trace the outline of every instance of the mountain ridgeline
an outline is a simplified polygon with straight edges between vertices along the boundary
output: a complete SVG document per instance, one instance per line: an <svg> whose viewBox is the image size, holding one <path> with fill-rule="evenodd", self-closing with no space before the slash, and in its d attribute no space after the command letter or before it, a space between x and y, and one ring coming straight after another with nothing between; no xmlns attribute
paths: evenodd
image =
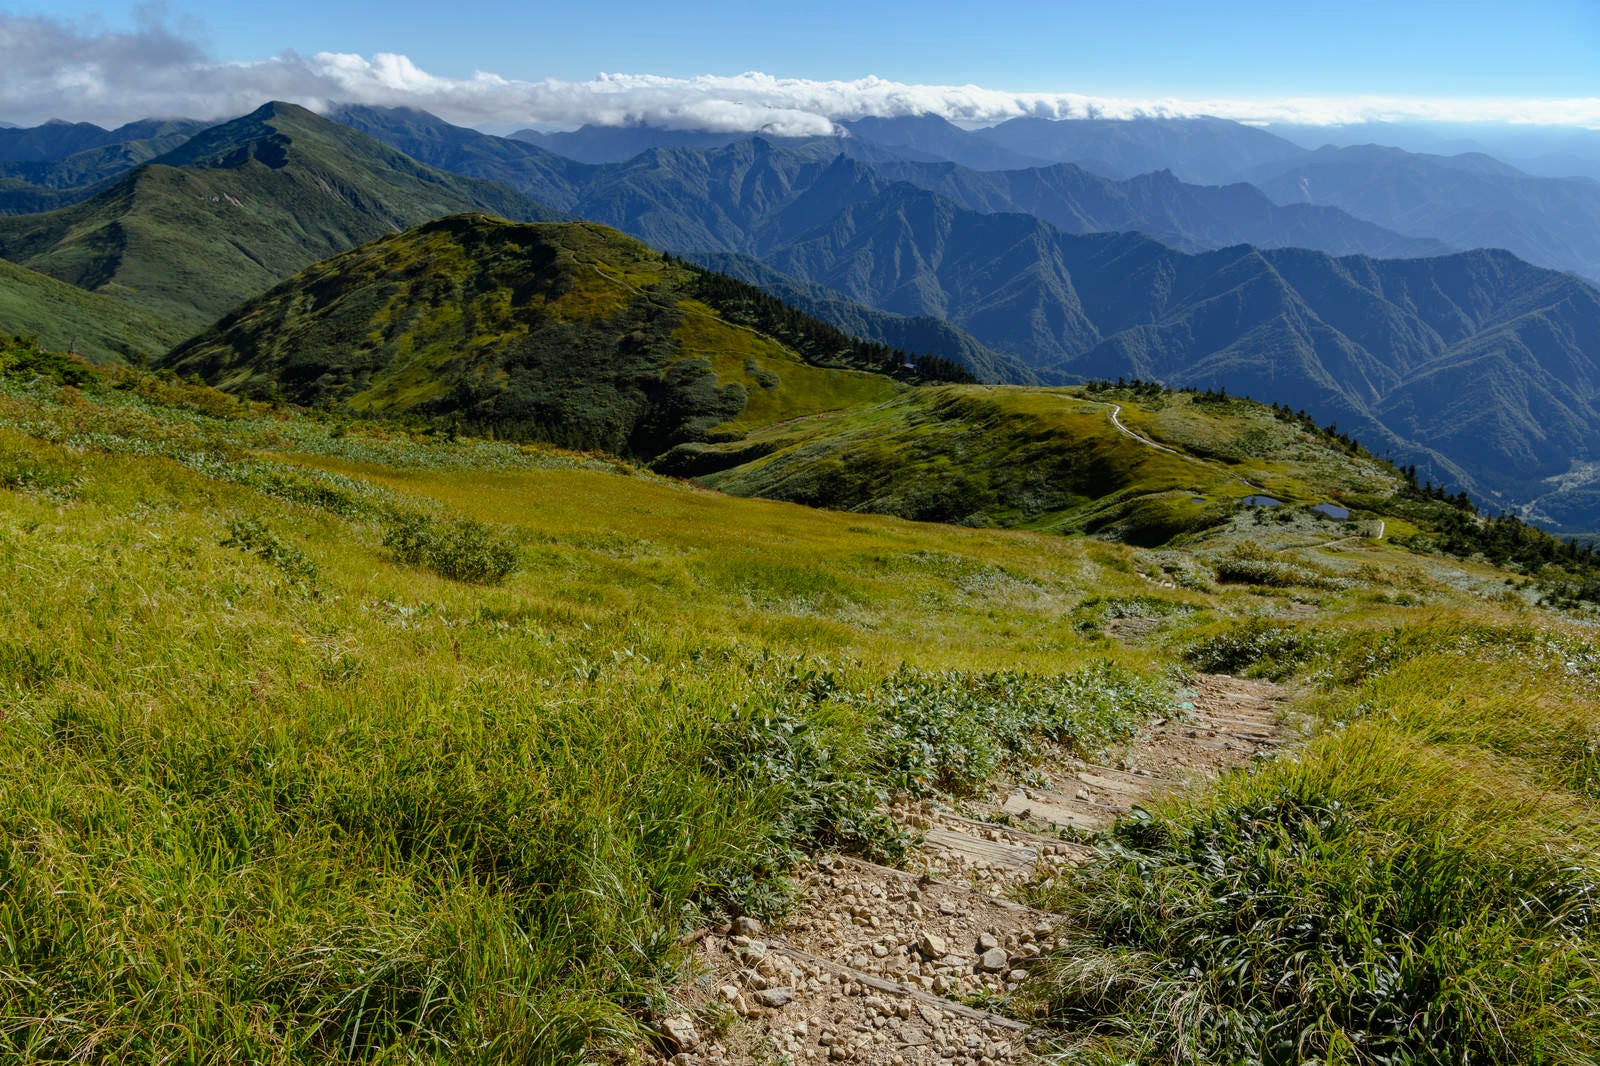
<svg viewBox="0 0 1600 1066"><path fill-rule="evenodd" d="M43 214L0 218L0 257L95 293L117 297L190 333L305 266L381 235L451 213L483 209L514 219L554 219L562 216L525 196L492 182L451 174L420 164L386 145L290 104L268 104L247 116L205 130L172 151L122 177L81 203Z"/></svg>
<svg viewBox="0 0 1600 1066"><path fill-rule="evenodd" d="M1179 154L1205 165L1177 171L1187 177L1235 158L1236 169L1327 166L1331 156L1223 122L1020 124L981 133L926 123L863 123L851 136L795 141L671 138L619 163L587 164L526 143L455 127L424 113L346 107L339 123L275 103L206 131L62 211L0 219L0 254L22 267L130 306L162 339L189 334L317 260L434 217L478 210L524 220L579 216L615 226L652 246L732 274L856 337L961 363L983 380L1045 384L1128 377L1255 396L1336 424L1423 477L1566 532L1600 529L1600 297L1582 281L1491 250L1438 254L1446 245L1419 231L1404 236L1325 204L1282 205L1247 186L1200 187L1163 172L1111 180L1062 159L1098 145L1142 163ZM65 303L59 314L27 295L44 289L16 272L0 280L17 294L1 327L46 335L107 358L150 353L125 322L91 337ZM1448 179L1477 197L1494 182L1512 181L1536 205L1562 205L1493 160L1410 156L1400 161L1424 201ZM635 423L542 412L540 425L648 453L701 416L634 438ZM458 396L453 410L476 425L519 425L533 416L490 391ZM329 403L362 393L344 357L329 360ZM976 162L1037 161L1040 166L982 172L933 158L970 149ZM636 129L620 140L650 141L652 131ZM1353 166L1373 153L1339 150ZM902 141L900 153L866 138ZM720 387L747 383L719 371Z"/></svg>
<svg viewBox="0 0 1600 1066"><path fill-rule="evenodd" d="M678 443L738 436L741 427L881 401L902 388L889 374L925 381L971 381L966 370L943 359L916 356L855 338L790 308L753 287L662 255L606 227L580 223L514 224L479 214L448 217L374 242L310 268L240 308L170 354L165 365L236 392L376 415L417 417L482 433L649 458Z"/></svg>

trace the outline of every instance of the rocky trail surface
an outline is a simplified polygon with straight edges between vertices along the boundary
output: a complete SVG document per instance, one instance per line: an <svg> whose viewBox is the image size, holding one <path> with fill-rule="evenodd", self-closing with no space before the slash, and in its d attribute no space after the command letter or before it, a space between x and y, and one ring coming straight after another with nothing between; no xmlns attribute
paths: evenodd
<svg viewBox="0 0 1600 1066"><path fill-rule="evenodd" d="M655 1020L656 1040L644 1060L681 1066L845 1062L882 1066L963 1063L979 1066L1030 1061L1040 1033L1007 1000L1054 945L1055 916L1013 901L1053 878L1070 877L1095 854L1085 843L1133 806L1273 751L1287 739L1277 685L1212 675L1198 678L1176 715L1151 723L1112 766L1098 766L1062 756L1034 768L1026 782L1001 781L958 807L935 801L902 801L894 816L922 839L901 870L828 855L802 872L804 896L780 926L766 929L749 917L710 932L698 944L697 972L681 991L679 1012Z"/></svg>

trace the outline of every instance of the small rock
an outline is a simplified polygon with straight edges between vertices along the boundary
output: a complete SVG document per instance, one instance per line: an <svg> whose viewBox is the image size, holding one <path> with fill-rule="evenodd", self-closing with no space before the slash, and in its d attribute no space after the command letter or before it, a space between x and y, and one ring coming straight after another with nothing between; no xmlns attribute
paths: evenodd
<svg viewBox="0 0 1600 1066"><path fill-rule="evenodd" d="M1007 970L1009 962L1008 955L1004 949L997 946L983 952L978 963L979 968L985 972L996 973Z"/></svg>
<svg viewBox="0 0 1600 1066"><path fill-rule="evenodd" d="M691 1051L700 1044L700 1038L688 1014L680 1014L665 1018L658 1023L656 1031L666 1042L671 1050L675 1052Z"/></svg>
<svg viewBox="0 0 1600 1066"><path fill-rule="evenodd" d="M788 987L774 987L761 990L755 993L755 1000L762 1006L772 1009L780 1008L788 1004L793 998L793 990Z"/></svg>
<svg viewBox="0 0 1600 1066"><path fill-rule="evenodd" d="M925 932L918 937L916 944L918 951L925 957L929 959L936 959L943 958L948 952L947 944L943 938L935 934Z"/></svg>
<svg viewBox="0 0 1600 1066"><path fill-rule="evenodd" d="M954 916L959 913L958 909L952 901L946 899L939 902L938 909L940 914L946 916Z"/></svg>
<svg viewBox="0 0 1600 1066"><path fill-rule="evenodd" d="M980 954L987 952L999 946L999 941L992 933L982 933L977 940L977 949Z"/></svg>
<svg viewBox="0 0 1600 1066"><path fill-rule="evenodd" d="M731 932L735 935L750 937L758 937L762 932L762 927L759 920L749 916L740 916L733 920Z"/></svg>

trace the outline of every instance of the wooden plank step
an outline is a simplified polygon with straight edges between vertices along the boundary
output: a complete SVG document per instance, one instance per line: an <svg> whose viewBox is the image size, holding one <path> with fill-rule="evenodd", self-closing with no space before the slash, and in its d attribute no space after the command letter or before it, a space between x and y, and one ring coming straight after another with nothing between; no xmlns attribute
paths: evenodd
<svg viewBox="0 0 1600 1066"><path fill-rule="evenodd" d="M1276 708L1250 708L1237 705L1224 705L1197 709L1193 716L1202 717L1228 718L1266 723L1277 722L1282 716L1282 712Z"/></svg>
<svg viewBox="0 0 1600 1066"><path fill-rule="evenodd" d="M987 866L998 866L1027 870L1036 864L1039 853L1037 848L986 840L967 833L934 827L925 831L924 839L927 844L955 854L971 862Z"/></svg>
<svg viewBox="0 0 1600 1066"><path fill-rule="evenodd" d="M1259 744L1263 747L1280 747L1289 742L1277 736L1264 735L1264 733L1237 733L1227 730L1218 730L1218 735L1225 736L1231 736L1238 741L1243 741L1247 744Z"/></svg>
<svg viewBox="0 0 1600 1066"><path fill-rule="evenodd" d="M919 988L872 975L835 961L815 956L785 945L769 942L768 951L786 956L796 961L827 969L837 975L844 975L876 991L930 1005L946 1013L1008 1032L1021 1033L1029 1031L1032 1027L1026 1023L935 995Z"/></svg>
<svg viewBox="0 0 1600 1066"><path fill-rule="evenodd" d="M1214 722L1229 728L1235 728L1245 731L1272 731L1278 728L1279 723L1276 717L1255 718L1235 715L1205 715L1196 717L1196 721Z"/></svg>
<svg viewBox="0 0 1600 1066"><path fill-rule="evenodd" d="M1091 774L1095 777L1111 782L1120 782L1126 785L1136 785L1152 791L1160 786L1165 781L1161 776L1152 774L1147 775L1094 764L1085 764L1084 769L1077 771L1081 774Z"/></svg>
<svg viewBox="0 0 1600 1066"><path fill-rule="evenodd" d="M1138 777L1131 781L1109 777L1101 773L1083 770L1074 773L1074 779L1085 786L1124 796L1134 800L1144 799L1158 791L1159 779Z"/></svg>
<svg viewBox="0 0 1600 1066"><path fill-rule="evenodd" d="M1108 828L1116 819L1101 812L1083 810L1080 801L1058 793L1035 790L1012 792L1002 806L1007 813L1038 818L1059 826L1095 832Z"/></svg>
<svg viewBox="0 0 1600 1066"><path fill-rule="evenodd" d="M1269 737L1235 733L1225 730L1208 727L1203 723L1190 723L1174 729L1167 735L1183 739L1185 743L1193 744L1204 747L1225 748L1231 745L1236 748L1239 744L1260 745L1272 747L1281 746L1282 741Z"/></svg>

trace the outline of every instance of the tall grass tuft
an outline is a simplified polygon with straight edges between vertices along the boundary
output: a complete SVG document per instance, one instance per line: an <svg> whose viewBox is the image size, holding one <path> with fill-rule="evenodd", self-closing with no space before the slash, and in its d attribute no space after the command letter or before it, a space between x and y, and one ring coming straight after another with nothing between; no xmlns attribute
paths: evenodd
<svg viewBox="0 0 1600 1066"><path fill-rule="evenodd" d="M1600 815L1584 796L1585 771L1571 744L1550 744L1594 705L1522 703L1520 720L1495 698L1513 691L1548 701L1559 674L1528 674L1534 636L1518 657L1484 661L1488 630L1426 625L1411 636L1410 651L1354 689L1331 689L1325 702L1349 723L1317 739L1301 754L1234 775L1195 800L1163 804L1123 821L1085 876L1055 885L1047 902L1071 916L1071 945L1055 959L1039 994L1052 1019L1065 1030L1093 1034L1068 1056L1079 1062L1265 1063L1593 1063L1600 1054L1600 859ZM1329 674L1373 669L1367 638L1347 638ZM1463 676L1473 676L1473 700L1462 699Z"/></svg>

